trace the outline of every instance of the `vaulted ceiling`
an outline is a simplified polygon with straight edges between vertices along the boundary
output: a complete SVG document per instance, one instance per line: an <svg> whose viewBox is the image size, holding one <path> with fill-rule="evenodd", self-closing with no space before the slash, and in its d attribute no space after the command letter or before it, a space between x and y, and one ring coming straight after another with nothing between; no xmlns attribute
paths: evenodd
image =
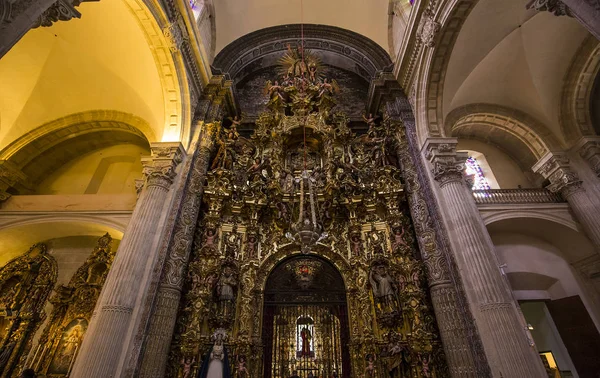
<svg viewBox="0 0 600 378"><path fill-rule="evenodd" d="M559 120L560 98L566 73L578 49L589 34L575 19L567 17L557 17L548 12L537 12L526 9L527 0L480 0L469 15L462 28L451 55L445 80L443 97L444 115L461 106L478 103L496 104L521 111L533 117L545 125L559 138L561 134Z"/></svg>
<svg viewBox="0 0 600 378"><path fill-rule="evenodd" d="M216 20L216 53L220 51L227 45L238 38L257 30L272 26L301 23L329 25L353 31L371 39L377 43L387 51L388 47L388 12L390 0L291 0L287 1L275 0L257 0L251 1L229 0L214 0Z"/></svg>

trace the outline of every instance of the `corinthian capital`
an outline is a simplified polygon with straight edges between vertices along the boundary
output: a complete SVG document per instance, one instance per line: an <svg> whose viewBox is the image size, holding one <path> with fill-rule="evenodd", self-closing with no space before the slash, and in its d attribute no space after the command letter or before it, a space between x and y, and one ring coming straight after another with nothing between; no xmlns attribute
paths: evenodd
<svg viewBox="0 0 600 378"><path fill-rule="evenodd" d="M570 168L568 156L564 152L555 153L549 152L540 159L533 167L533 171L540 174L545 178L549 180L551 184L547 187L550 191L561 193L565 199L577 192L583 190L581 181L576 173Z"/></svg>
<svg viewBox="0 0 600 378"><path fill-rule="evenodd" d="M530 0L526 7L528 9L534 9L540 11L547 11L557 16L572 16L570 9L560 0Z"/></svg>
<svg viewBox="0 0 600 378"><path fill-rule="evenodd" d="M166 143L151 143L152 157L147 157L142 159L143 171L146 181L146 187L157 186L169 189L176 175L176 169L179 163L183 160L184 150L180 142L170 142Z"/></svg>
<svg viewBox="0 0 600 378"><path fill-rule="evenodd" d="M584 137L580 139L575 148L583 159L587 162L597 176L600 177L600 137L593 136L595 137Z"/></svg>
<svg viewBox="0 0 600 378"><path fill-rule="evenodd" d="M439 182L441 187L452 182L464 182L464 176L465 162L467 158L467 154L463 152L456 152L457 138L431 138L426 141L424 148L426 158L430 161L433 166L432 170L435 180Z"/></svg>

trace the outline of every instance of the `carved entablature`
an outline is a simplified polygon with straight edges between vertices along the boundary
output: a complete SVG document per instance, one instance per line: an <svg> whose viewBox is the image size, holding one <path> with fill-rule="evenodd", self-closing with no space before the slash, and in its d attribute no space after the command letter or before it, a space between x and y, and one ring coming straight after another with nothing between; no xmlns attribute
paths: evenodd
<svg viewBox="0 0 600 378"><path fill-rule="evenodd" d="M467 157L466 153L456 151L457 140L454 138L432 138L427 140L425 147L425 156L433 165L433 173L435 180L439 182L442 187L453 182L464 182L464 178L465 162Z"/></svg>
<svg viewBox="0 0 600 378"><path fill-rule="evenodd" d="M573 16L571 11L569 7L560 0L531 0L527 5L527 9L534 9L538 11L547 11L557 16Z"/></svg>
<svg viewBox="0 0 600 378"><path fill-rule="evenodd" d="M549 180L550 184L547 188L553 192L560 193L565 199L574 194L583 190L582 183L578 176L571 168L569 164L569 159L565 152L555 153L549 152L536 163L532 168L534 172L541 174L545 178Z"/></svg>

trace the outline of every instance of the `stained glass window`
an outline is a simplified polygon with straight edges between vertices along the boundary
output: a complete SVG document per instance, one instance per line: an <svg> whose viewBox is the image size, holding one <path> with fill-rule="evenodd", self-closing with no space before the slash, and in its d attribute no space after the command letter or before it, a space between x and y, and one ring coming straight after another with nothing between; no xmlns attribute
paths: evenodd
<svg viewBox="0 0 600 378"><path fill-rule="evenodd" d="M467 175L473 176L473 183L472 190L486 190L491 188L488 181L485 176L481 167L476 159L472 157L468 157L466 161L466 168L465 170Z"/></svg>

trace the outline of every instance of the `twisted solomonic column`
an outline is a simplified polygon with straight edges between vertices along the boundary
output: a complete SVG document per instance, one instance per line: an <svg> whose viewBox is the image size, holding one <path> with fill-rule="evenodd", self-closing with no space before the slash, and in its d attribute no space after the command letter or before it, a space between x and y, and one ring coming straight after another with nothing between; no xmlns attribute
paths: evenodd
<svg viewBox="0 0 600 378"><path fill-rule="evenodd" d="M581 224L585 232L594 245L596 251L600 252L600 219L597 214L600 210L591 200L582 185L582 182L574 171L569 167L569 159L565 153L555 153L549 152L534 165L533 171L541 174L550 181L549 190L556 193L560 193L569 204L576 218Z"/></svg>
<svg viewBox="0 0 600 378"><path fill-rule="evenodd" d="M509 288L501 275L493 244L477 208L470 190L465 184L463 173L467 156L456 152L457 139L453 138L427 139L425 147L426 158L433 164L434 179L439 182L439 190L446 213L445 217L451 246L473 315L494 377L515 377L541 378L547 376L537 352L529 343L525 328L511 295Z"/></svg>
<svg viewBox="0 0 600 378"><path fill-rule="evenodd" d="M175 328L184 280L184 276L189 260L192 247L193 238L200 211L203 187L214 143L214 132L212 124L206 124L204 132L193 157L192 166L188 184L184 192L182 205L168 249L167 258L165 263L148 329L141 362L139 377L148 378L153 377L160 378L164 376L173 334Z"/></svg>
<svg viewBox="0 0 600 378"><path fill-rule="evenodd" d="M168 193L176 175L175 171L183 156L184 151L181 143L151 143L152 157L142 159L146 180L146 187L141 193L117 252L83 342L70 377L79 378L104 378L113 377L123 353L131 324L134 308L142 287L143 278L148 267L155 258L157 248L153 248L155 236L158 232L159 220L164 212L165 205L168 201Z"/></svg>

